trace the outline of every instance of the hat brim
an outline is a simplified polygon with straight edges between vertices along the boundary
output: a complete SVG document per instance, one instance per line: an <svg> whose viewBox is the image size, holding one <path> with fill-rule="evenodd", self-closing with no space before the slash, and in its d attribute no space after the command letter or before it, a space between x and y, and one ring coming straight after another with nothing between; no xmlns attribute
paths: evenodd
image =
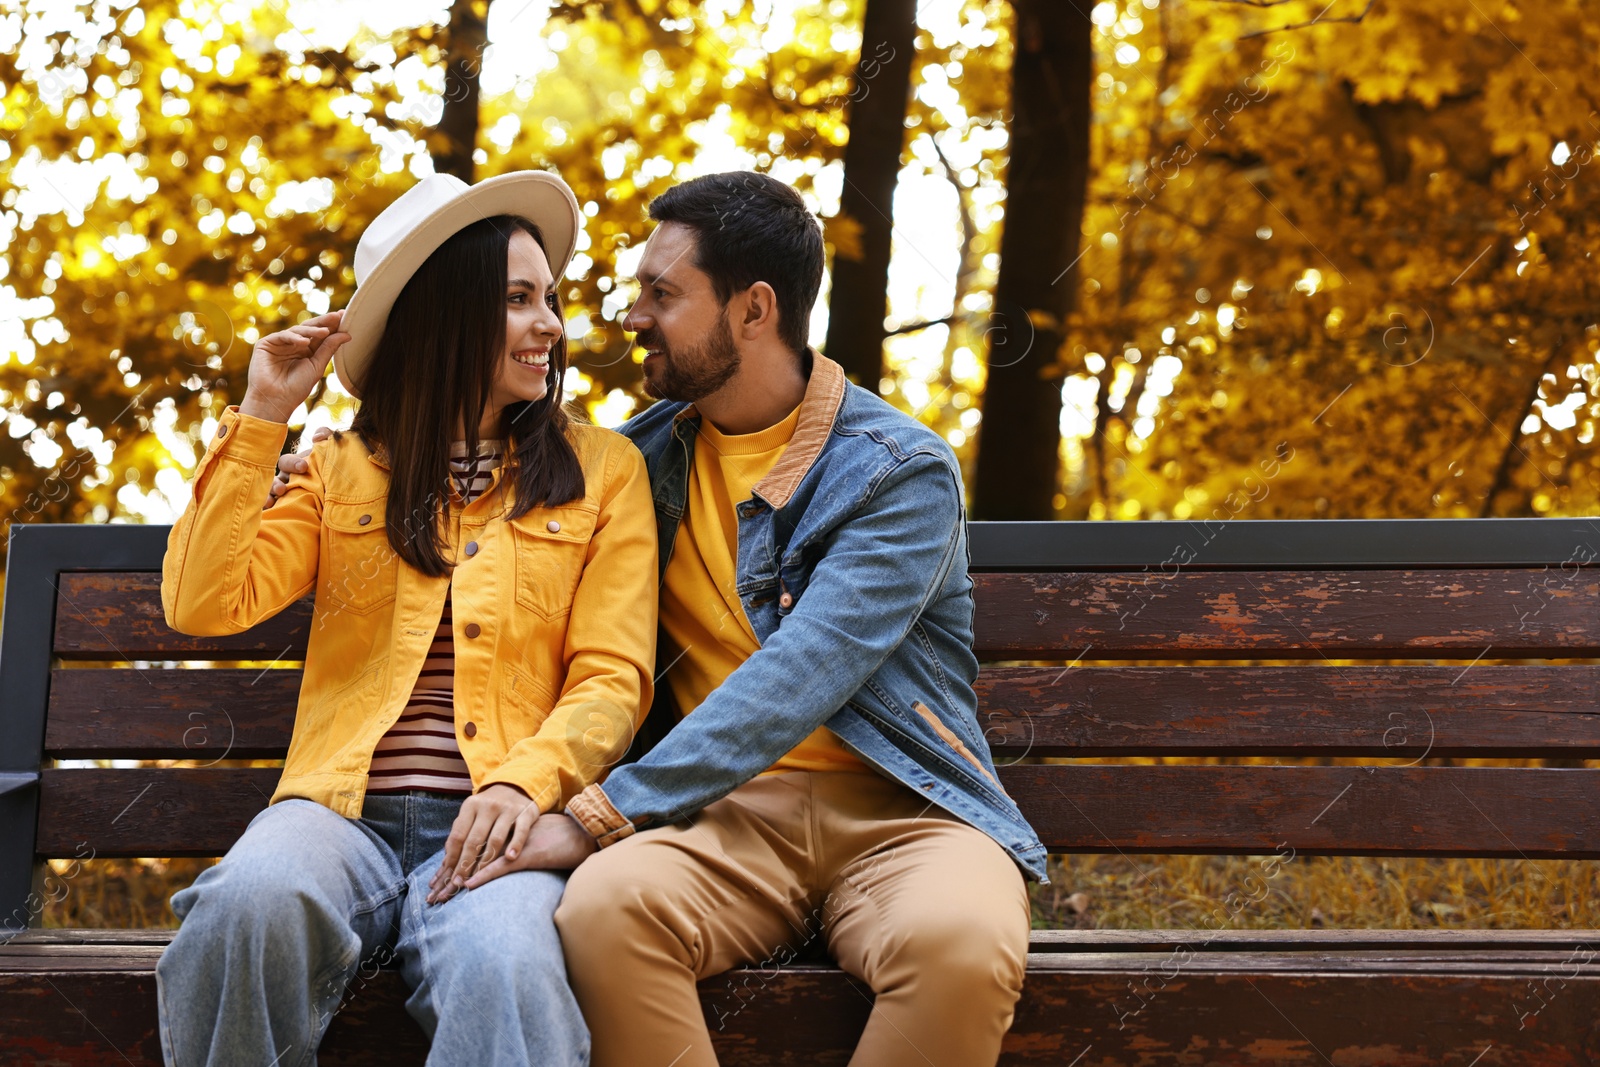
<svg viewBox="0 0 1600 1067"><path fill-rule="evenodd" d="M490 178L469 187L463 194L421 220L402 241L361 282L345 310L339 329L351 336L334 354L334 369L344 389L359 399L361 382L384 331L392 305L406 284L432 253L456 233L475 222L500 215L517 215L537 225L544 239L546 255L555 281L559 284L573 256L580 220L579 206L573 192L558 176L540 171L521 171Z"/></svg>

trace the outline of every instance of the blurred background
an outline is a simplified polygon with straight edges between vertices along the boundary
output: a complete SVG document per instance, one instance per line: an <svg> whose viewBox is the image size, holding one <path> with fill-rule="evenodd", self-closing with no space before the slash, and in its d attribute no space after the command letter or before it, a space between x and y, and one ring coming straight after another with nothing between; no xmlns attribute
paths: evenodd
<svg viewBox="0 0 1600 1067"><path fill-rule="evenodd" d="M250 348L259 336L347 303L355 243L369 219L421 176L446 171L470 181L529 166L555 168L578 192L586 225L564 284L571 355L566 394L598 424L617 425L640 407L638 357L618 323L633 295L649 200L680 180L723 169L761 169L797 186L823 220L831 265L810 338L860 382L945 435L963 461L974 519L1164 519L1564 515L1594 513L1600 482L1594 445L1600 324L1592 253L1600 248L1595 67L1600 27L1577 0L703 0L191 0L139 3L0 0L0 354L0 493L10 522L170 522L188 501L187 479L223 408L242 397ZM1296 864L1263 924L1590 923L1591 875L1577 865L1549 871L1536 890L1506 864L1326 860ZM1049 920L1166 925L1232 885L1231 860L1178 858L1139 878L1118 857L1070 857L1042 912ZM128 861L111 882L87 884L52 921L170 922L163 898L176 874L160 861ZM331 376L294 419L297 428L347 424L352 404Z"/></svg>

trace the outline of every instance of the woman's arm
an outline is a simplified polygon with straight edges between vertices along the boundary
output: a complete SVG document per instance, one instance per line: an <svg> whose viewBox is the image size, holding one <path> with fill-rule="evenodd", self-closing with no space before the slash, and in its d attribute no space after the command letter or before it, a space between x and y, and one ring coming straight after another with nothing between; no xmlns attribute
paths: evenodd
<svg viewBox="0 0 1600 1067"><path fill-rule="evenodd" d="M442 903L465 886L474 887L516 868L517 858L548 813L560 808L624 755L650 703L657 620L657 539L652 498L642 456L632 444L618 440L603 474L599 513L567 620L563 659L565 672L557 704L535 733L513 745L502 762L464 804L445 847L444 859L430 882L427 903Z"/></svg>
<svg viewBox="0 0 1600 1067"><path fill-rule="evenodd" d="M658 544L653 503L644 461L635 446L619 445L606 473L599 514L570 613L563 656L566 672L557 704L536 733L512 746L503 762L479 788L501 781L519 787L544 813L560 809L624 755L651 701L658 610L657 567Z"/></svg>
<svg viewBox="0 0 1600 1067"><path fill-rule="evenodd" d="M320 377L333 353L349 336L335 331L341 313L333 313L261 339L253 352L246 396L238 409L228 409L195 473L192 500L171 532L163 566L162 599L168 626L196 636L237 633L273 615L306 593L315 581L321 521L321 491L315 465L269 513L261 510L287 432L286 421Z"/></svg>

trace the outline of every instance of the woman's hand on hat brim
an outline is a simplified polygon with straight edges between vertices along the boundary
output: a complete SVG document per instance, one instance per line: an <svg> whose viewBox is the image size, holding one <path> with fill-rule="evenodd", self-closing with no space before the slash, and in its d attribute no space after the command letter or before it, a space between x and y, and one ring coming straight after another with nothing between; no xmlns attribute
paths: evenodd
<svg viewBox="0 0 1600 1067"><path fill-rule="evenodd" d="M252 351L246 395L239 408L244 415L284 423L304 401L322 378L333 355L351 336L338 330L343 310L314 318L266 336L257 341Z"/></svg>

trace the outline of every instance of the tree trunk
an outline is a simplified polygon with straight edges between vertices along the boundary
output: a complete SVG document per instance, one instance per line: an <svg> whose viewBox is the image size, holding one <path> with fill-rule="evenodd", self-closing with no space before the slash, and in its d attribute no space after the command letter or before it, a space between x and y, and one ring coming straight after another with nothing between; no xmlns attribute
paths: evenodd
<svg viewBox="0 0 1600 1067"><path fill-rule="evenodd" d="M479 78L487 40L486 25L490 0L454 0L451 6L449 27L446 36L446 76L443 113L438 127L428 139L435 172L451 174L470 184L474 179L475 168L474 155L479 127Z"/></svg>
<svg viewBox="0 0 1600 1067"><path fill-rule="evenodd" d="M1524 436L1521 426L1539 398L1544 377L1555 372L1559 384L1563 364L1560 359L1565 353L1565 338L1557 338L1551 349L1550 354L1535 372L1521 401L1511 412L1512 418L1509 431L1499 430L1506 443L1480 510L1480 518L1488 518L1495 515L1494 503L1501 493L1514 488L1513 477L1521 461L1529 461L1519 442ZM1531 504L1525 508L1508 510L1501 517L1533 516ZM1498 430L1498 424L1485 413L1484 418Z"/></svg>
<svg viewBox="0 0 1600 1067"><path fill-rule="evenodd" d="M844 155L844 180L839 213L859 226L859 249L836 248L832 274L829 324L824 347L828 356L841 364L850 378L876 392L881 375L888 274L892 236L892 204L901 158L915 42L916 0L867 0L863 24L862 46L850 99L849 138ZM860 251L859 259L846 253Z"/></svg>
<svg viewBox="0 0 1600 1067"><path fill-rule="evenodd" d="M994 305L988 330L990 349L972 507L973 517L994 520L1050 520L1054 515L1053 501L1059 482L1061 389L1054 368L1064 337L1064 323L1075 302L1078 285L1077 268L1089 164L1092 61L1091 22L1076 6L1053 0L1014 0L1015 29L1007 200Z"/></svg>

